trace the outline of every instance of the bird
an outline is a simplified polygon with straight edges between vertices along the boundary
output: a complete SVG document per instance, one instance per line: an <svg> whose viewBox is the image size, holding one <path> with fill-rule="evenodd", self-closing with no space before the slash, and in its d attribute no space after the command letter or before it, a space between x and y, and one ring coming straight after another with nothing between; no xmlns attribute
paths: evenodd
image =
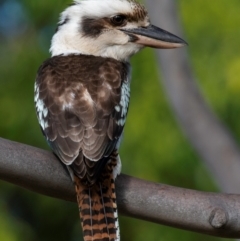
<svg viewBox="0 0 240 241"><path fill-rule="evenodd" d="M53 152L67 168L74 183L76 192L84 241L119 241L120 237L116 196L115 180L121 171L121 161L118 152L123 133L129 106L130 92L131 67L129 62L130 57L145 47L164 49L178 48L187 44L184 40L156 26L151 24L146 8L134 0L76 0L61 13L57 27L51 41L50 53L51 57L43 62L37 72L34 88L34 99L37 116L42 132Z"/></svg>

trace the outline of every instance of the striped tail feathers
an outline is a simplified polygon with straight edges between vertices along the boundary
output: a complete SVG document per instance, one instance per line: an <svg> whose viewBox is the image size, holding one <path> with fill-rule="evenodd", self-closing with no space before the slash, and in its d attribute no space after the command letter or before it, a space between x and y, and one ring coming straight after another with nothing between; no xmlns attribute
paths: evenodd
<svg viewBox="0 0 240 241"><path fill-rule="evenodd" d="M108 167L106 168L99 181L90 187L83 184L79 178L75 176L75 185L78 202L79 209L82 228L83 231L84 241L120 241L117 209L115 189L115 185L112 173L112 170L109 174L109 169L113 169L112 166L107 164Z"/></svg>

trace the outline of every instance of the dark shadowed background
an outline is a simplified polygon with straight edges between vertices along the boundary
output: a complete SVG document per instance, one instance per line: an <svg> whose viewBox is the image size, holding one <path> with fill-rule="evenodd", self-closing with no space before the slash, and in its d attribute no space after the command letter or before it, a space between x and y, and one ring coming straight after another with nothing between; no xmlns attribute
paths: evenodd
<svg viewBox="0 0 240 241"><path fill-rule="evenodd" d="M158 69L153 50L145 49L132 59L133 70L130 108L123 141L120 152L123 165L123 173L144 179L192 189L208 191L218 191L215 183L188 141L179 128L162 87L158 81L160 69ZM0 133L1 137L39 147L48 149L37 122L33 102L33 86L36 73L38 68L43 61L50 56L48 51L51 37L55 30L59 14L71 1L67 0L37 1L0 0ZM188 49L199 87L208 103L218 116L229 128L238 142L240 141L240 49L239 45L240 37L240 0L232 0L204 1L200 0L177 0L185 34L184 38L189 44ZM0 240L9 241L51 240L67 241L82 240L80 224L77 205L36 194L0 181ZM136 241L207 240L221 240L221 239L179 230L120 216L120 222L122 241Z"/></svg>

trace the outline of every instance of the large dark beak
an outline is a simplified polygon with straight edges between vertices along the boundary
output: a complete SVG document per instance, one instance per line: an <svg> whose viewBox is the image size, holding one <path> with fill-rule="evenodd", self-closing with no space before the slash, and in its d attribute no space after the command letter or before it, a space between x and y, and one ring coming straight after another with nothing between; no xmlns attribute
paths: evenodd
<svg viewBox="0 0 240 241"><path fill-rule="evenodd" d="M185 41L178 37L164 30L153 25L149 25L148 27L142 27L131 29L120 29L130 36L130 41L137 43L141 45L147 46L155 48L166 49L182 47L188 44Z"/></svg>

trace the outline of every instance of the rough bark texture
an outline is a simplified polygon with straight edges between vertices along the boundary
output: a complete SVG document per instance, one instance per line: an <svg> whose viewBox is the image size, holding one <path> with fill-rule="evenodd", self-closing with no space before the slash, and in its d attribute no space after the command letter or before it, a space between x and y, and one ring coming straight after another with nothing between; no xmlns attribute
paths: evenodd
<svg viewBox="0 0 240 241"><path fill-rule="evenodd" d="M240 195L207 193L164 185L150 182L124 175L120 175L117 179L116 186L118 206L121 214L128 216L150 221L157 223L179 228L222 237L240 238ZM14 142L0 138L0 179L17 185L41 194L70 201L76 202L74 187L66 169L56 158L52 153L37 148Z"/></svg>

